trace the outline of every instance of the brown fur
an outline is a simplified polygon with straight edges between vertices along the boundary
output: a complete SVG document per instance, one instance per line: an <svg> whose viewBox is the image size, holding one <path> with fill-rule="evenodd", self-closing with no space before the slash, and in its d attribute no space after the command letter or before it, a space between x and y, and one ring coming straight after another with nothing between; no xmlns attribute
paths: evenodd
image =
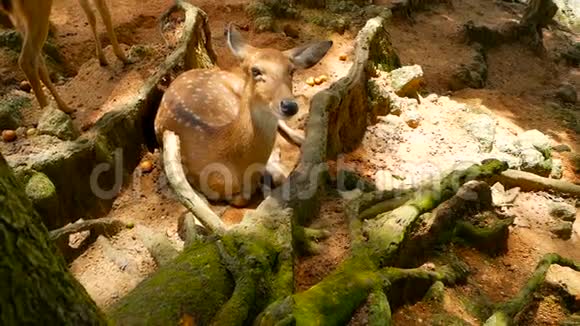
<svg viewBox="0 0 580 326"><path fill-rule="evenodd" d="M19 65L28 80L41 108L48 106L48 101L41 87L41 81L47 87L62 111L69 113L73 111L62 99L51 82L42 53L42 49L47 38L49 27L49 18L52 6L52 0L1 0L2 6L16 28L23 35L23 44L19 59ZM129 63L118 43L113 29L109 11L104 0L93 0L103 20L110 38L116 56L125 63ZM106 65L107 63L102 51L101 46L96 30L96 19L86 0L78 0L82 7L89 21L96 44L97 54L102 65Z"/></svg>
<svg viewBox="0 0 580 326"><path fill-rule="evenodd" d="M322 58L330 46L326 43L317 43L304 48L281 51L269 48L261 49L253 47L244 43L237 31L231 29L228 40L231 49L241 60L241 74L214 69L208 70L191 70L183 73L170 84L161 101L155 123L155 129L158 140L163 139L163 131L168 130L173 131L181 140L182 163L187 177L193 185L211 200L225 200L242 207L256 190L260 179L260 175L264 172L274 145L279 119L285 118L281 102L285 100L293 101L292 86L292 72L297 68L310 67ZM209 169L215 172L204 175ZM254 75L255 70L259 70L260 75Z"/></svg>

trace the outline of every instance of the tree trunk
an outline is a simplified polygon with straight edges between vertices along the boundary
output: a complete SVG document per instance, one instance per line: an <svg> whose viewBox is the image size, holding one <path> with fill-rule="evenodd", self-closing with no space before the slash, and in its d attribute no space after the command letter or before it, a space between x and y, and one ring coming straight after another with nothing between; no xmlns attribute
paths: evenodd
<svg viewBox="0 0 580 326"><path fill-rule="evenodd" d="M104 317L82 286L68 271L64 260L50 240L48 232L17 179L0 153L0 223L0 278L3 283L3 290L0 299L0 324L5 325L41 324L56 325L105 325Z"/></svg>

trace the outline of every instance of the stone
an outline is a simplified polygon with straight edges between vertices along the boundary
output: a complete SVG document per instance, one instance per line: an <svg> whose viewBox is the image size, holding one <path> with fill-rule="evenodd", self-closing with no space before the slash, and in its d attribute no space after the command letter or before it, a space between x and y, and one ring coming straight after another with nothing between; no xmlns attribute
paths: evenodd
<svg viewBox="0 0 580 326"><path fill-rule="evenodd" d="M405 97L415 97L423 82L423 71L420 65L413 65L411 66L405 66L394 70L390 72L391 85L398 96Z"/></svg>
<svg viewBox="0 0 580 326"><path fill-rule="evenodd" d="M552 147L551 140L545 135L539 131L535 129L526 131L519 135L515 143L515 144L520 150L531 149L536 149L542 153L549 153Z"/></svg>
<svg viewBox="0 0 580 326"><path fill-rule="evenodd" d="M576 33L580 33L580 0L554 0L554 4L558 5L558 9L554 17L554 19L565 26L569 28Z"/></svg>
<svg viewBox="0 0 580 326"><path fill-rule="evenodd" d="M524 149L520 154L520 156L522 160L522 169L524 170L528 170L532 171L535 169L543 162L544 158L542 154L543 153L541 153L535 149Z"/></svg>
<svg viewBox="0 0 580 326"><path fill-rule="evenodd" d="M70 117L62 111L53 107L47 107L44 111L39 120L38 126L38 130L40 134L42 134L54 136L62 140L74 140L79 136L79 132L75 128Z"/></svg>
<svg viewBox="0 0 580 326"><path fill-rule="evenodd" d="M494 152L495 153L490 153L483 156L483 159L496 159L507 163L510 169L520 169L522 165L522 160L520 157L501 152L500 153Z"/></svg>
<svg viewBox="0 0 580 326"><path fill-rule="evenodd" d="M571 103L573 104L577 102L577 94L576 90L574 86L568 83L565 83L560 86L556 92L556 96L564 102Z"/></svg>
<svg viewBox="0 0 580 326"><path fill-rule="evenodd" d="M32 202L36 210L43 216L45 212L56 212L59 202L55 186L51 180L43 173L35 172L30 178L26 184L25 189L26 194Z"/></svg>
<svg viewBox="0 0 580 326"><path fill-rule="evenodd" d="M558 221L551 227L550 231L556 236L561 239L566 240L570 239L572 234L573 228L573 223L568 221Z"/></svg>
<svg viewBox="0 0 580 326"><path fill-rule="evenodd" d="M552 149L553 151L561 153L562 152L571 152L571 147L565 144L559 144L552 147Z"/></svg>
<svg viewBox="0 0 580 326"><path fill-rule="evenodd" d="M564 221L573 222L576 220L576 209L574 206L564 202L551 202L549 205L549 214L553 217Z"/></svg>
<svg viewBox="0 0 580 326"><path fill-rule="evenodd" d="M558 159L552 159L552 168L550 174L550 178L557 179L561 179L563 175L563 165L562 160Z"/></svg>
<svg viewBox="0 0 580 326"><path fill-rule="evenodd" d="M29 98L25 96L14 95L10 95L0 102L0 130L6 129L10 129L14 130L18 128L22 122L22 109L31 103Z"/></svg>
<svg viewBox="0 0 580 326"><path fill-rule="evenodd" d="M501 183L497 182L491 187L493 206L503 206L508 204L512 204L516 199L520 192L520 187L515 187L510 189L506 191L504 187Z"/></svg>
<svg viewBox="0 0 580 326"><path fill-rule="evenodd" d="M495 137L495 131L496 121L490 116L486 114L479 114L466 122L465 126L464 126L468 133L476 139L480 144L480 150L484 152L490 152L492 149Z"/></svg>
<svg viewBox="0 0 580 326"><path fill-rule="evenodd" d="M401 117L409 127L413 128L413 129L418 127L422 119L422 117L418 111L414 110L406 110L402 113Z"/></svg>
<svg viewBox="0 0 580 326"><path fill-rule="evenodd" d="M515 141L508 139L500 137L495 139L494 144L496 149L501 152L513 155L519 155L520 152L517 145L516 146Z"/></svg>
<svg viewBox="0 0 580 326"><path fill-rule="evenodd" d="M580 154L575 152L565 153L566 158L570 161L570 162L575 173L580 173Z"/></svg>
<svg viewBox="0 0 580 326"><path fill-rule="evenodd" d="M468 64L460 64L451 77L449 85L449 89L452 91L457 91L466 88L472 88L477 89L485 87L488 73L488 68L484 51L481 47L474 46L473 60Z"/></svg>

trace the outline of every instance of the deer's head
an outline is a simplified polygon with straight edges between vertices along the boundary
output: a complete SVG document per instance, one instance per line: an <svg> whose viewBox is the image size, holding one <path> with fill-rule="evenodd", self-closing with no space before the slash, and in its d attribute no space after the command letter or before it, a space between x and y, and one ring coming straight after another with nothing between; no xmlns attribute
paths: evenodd
<svg viewBox="0 0 580 326"><path fill-rule="evenodd" d="M246 43L242 36L233 24L229 24L226 30L227 43L231 51L241 62L241 67L245 75L246 87L251 87L251 103L261 103L255 107L264 107L270 110L279 118L286 119L296 114L299 108L292 91L292 78L295 71L299 69L306 69L312 67L324 57L333 44L330 40L315 42L284 51L270 48L257 48Z"/></svg>

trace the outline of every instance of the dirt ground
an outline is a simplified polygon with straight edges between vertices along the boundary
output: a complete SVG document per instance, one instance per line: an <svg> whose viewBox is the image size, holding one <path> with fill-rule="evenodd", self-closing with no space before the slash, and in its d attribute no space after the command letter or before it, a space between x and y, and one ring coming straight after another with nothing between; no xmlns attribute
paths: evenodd
<svg viewBox="0 0 580 326"><path fill-rule="evenodd" d="M469 62L471 49L459 40L457 33L460 25L469 20L490 25L518 18L507 4L480 0L453 0L453 9L443 4L434 5L415 15L416 24L395 17L388 31L404 65L420 64L425 74L424 99L418 109L423 118L419 127L414 130L394 116L370 128L363 144L346 158L362 175L376 181L378 171L385 171L401 182L418 182L437 175L461 162L481 159L477 142L467 136L461 121L475 111L492 115L497 122L496 137L511 138L525 130L538 129L558 143L569 145L573 151L580 151L579 131L580 109L548 105L552 91L563 81L580 86L580 71L552 60L565 41L553 31L545 31L545 42L551 58L540 59L519 44L505 45L488 53L489 78L485 88L449 92L450 77L458 64ZM126 95L139 87L166 55L167 50L158 28L157 18L172 3L168 0L117 0L109 3L114 24L123 48L131 52L138 46L146 47L147 54L134 64L125 67L113 56L104 28L99 25L100 37L112 66L100 67L96 58L93 38L78 2L71 0L56 0L51 19L55 27L55 41L71 66L77 68L77 74L62 77L57 87L66 101L77 110L74 116L74 123L84 131ZM447 313L457 315L472 325L482 325L478 310L466 303L476 297L485 302L500 302L513 296L529 277L540 257L547 252L556 252L580 262L580 221L575 223L572 238L568 240L557 239L550 234L547 202L555 200L569 200L544 193L521 193L507 212L516 216L516 224L510 228L508 253L499 257L489 257L473 249L455 246L445 249L466 261L473 271L468 285L445 290L445 308ZM105 309L128 292L155 269L155 264L138 238L137 229L123 230L107 242L97 241L70 264L70 268L99 306ZM159 154L146 153L144 159L152 162L155 168L147 174L136 168L133 182L117 199L109 216L148 227L167 235L178 250L183 245L177 233L177 219L187 211L175 199L160 168ZM300 100L301 111L290 125L303 129L309 99L317 92L345 74L351 63L338 60L339 55L351 51L357 30L352 30L340 35L303 21L300 25L300 39L294 39L281 33L244 32L244 36L255 46L286 49L316 38L332 38L334 46L322 62L311 69L296 75L294 91ZM350 244L343 208L344 200L329 195L323 202L320 218L310 226L328 229L333 235L320 242L321 252L316 256L298 258L295 269L296 290L304 290L321 280L348 255ZM218 54L218 65L225 69L235 68L236 61L227 49L223 33L225 24L231 21L243 26L251 23L244 11L245 0L212 1L191 0L208 14L214 47ZM425 302L403 306L392 314L396 325L434 325L438 317ZM20 92L17 88L24 77L15 64L17 55L4 49L0 51L1 93ZM529 311L520 325L555 325L565 313L560 306L544 298L536 308ZM287 172L291 171L299 156L299 150L280 138L278 143ZM215 205L228 225L239 223L245 211ZM131 259L122 269L108 257L110 247L123 251ZM580 182L566 155L554 154L564 161L564 180ZM26 112L25 127L35 127L39 114L35 101ZM13 143L0 145L3 153L19 152L26 140L20 139ZM312 87L305 84L306 77L328 75L330 80L319 86ZM363 310L353 318L352 325L364 325L365 314ZM572 123L563 124L563 116L572 117ZM256 198L251 210L261 199Z"/></svg>

